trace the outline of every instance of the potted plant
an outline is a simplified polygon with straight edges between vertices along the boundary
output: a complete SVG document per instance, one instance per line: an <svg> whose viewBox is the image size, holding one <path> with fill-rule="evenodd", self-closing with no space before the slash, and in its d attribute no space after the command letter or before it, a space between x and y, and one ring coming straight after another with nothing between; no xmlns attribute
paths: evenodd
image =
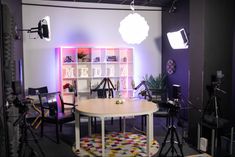
<svg viewBox="0 0 235 157"><path fill-rule="evenodd" d="M63 85L63 89L70 91L68 92L73 92L74 90L74 86L69 83L65 83L67 84Z"/></svg>
<svg viewBox="0 0 235 157"><path fill-rule="evenodd" d="M78 56L78 61L83 61L84 57L85 59L86 54L82 52L79 52L77 56Z"/></svg>
<svg viewBox="0 0 235 157"><path fill-rule="evenodd" d="M161 96L167 92L167 76L164 74L160 74L157 76L149 75L145 75L144 78L145 82L152 94L152 96ZM159 99L161 98L157 98L155 99Z"/></svg>

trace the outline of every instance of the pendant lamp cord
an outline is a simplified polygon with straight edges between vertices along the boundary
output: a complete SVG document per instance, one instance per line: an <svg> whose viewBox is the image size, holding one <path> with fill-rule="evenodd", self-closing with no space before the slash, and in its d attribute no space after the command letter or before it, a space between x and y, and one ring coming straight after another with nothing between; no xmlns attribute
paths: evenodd
<svg viewBox="0 0 235 157"><path fill-rule="evenodd" d="M134 0L130 3L130 7L134 14L135 9L134 8Z"/></svg>

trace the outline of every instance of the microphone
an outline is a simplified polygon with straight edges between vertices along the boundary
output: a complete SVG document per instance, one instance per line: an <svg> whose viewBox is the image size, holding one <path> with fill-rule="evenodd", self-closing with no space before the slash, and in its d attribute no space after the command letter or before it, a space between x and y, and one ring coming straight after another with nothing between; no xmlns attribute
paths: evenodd
<svg viewBox="0 0 235 157"><path fill-rule="evenodd" d="M117 82L117 88L116 86L117 90L118 91L119 91L120 85L119 79Z"/></svg>
<svg viewBox="0 0 235 157"><path fill-rule="evenodd" d="M131 82L132 89L135 89L135 83L133 79Z"/></svg>

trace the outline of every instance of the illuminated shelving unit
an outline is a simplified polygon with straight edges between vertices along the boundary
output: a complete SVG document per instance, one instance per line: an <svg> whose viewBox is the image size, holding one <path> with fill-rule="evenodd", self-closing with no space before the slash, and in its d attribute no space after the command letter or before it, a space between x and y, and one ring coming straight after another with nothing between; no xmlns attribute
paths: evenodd
<svg viewBox="0 0 235 157"><path fill-rule="evenodd" d="M133 95L133 92L131 84L133 80L133 71L134 73L133 64L133 48L91 48L69 47L61 47L56 49L58 61L58 90L62 92L64 99L68 99L72 100L72 96L73 92L69 92L68 89L64 89L63 86L68 83L72 85L75 80L76 82L77 90L80 98L88 98L90 95L90 88L94 89L102 80L104 77L108 77L112 82L114 86L119 85L119 90L122 97L129 97Z"/></svg>

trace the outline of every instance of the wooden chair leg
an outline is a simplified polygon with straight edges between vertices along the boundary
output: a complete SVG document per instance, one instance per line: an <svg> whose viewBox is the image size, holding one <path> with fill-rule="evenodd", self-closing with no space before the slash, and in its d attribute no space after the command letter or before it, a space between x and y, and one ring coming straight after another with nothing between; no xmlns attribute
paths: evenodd
<svg viewBox="0 0 235 157"><path fill-rule="evenodd" d="M111 119L111 125L113 125L113 116Z"/></svg>
<svg viewBox="0 0 235 157"><path fill-rule="evenodd" d="M95 129L95 133L97 130L97 125L96 116L94 119L94 123L95 127L94 126Z"/></svg>
<svg viewBox="0 0 235 157"><path fill-rule="evenodd" d="M122 118L120 116L119 121L120 133L122 130Z"/></svg>
<svg viewBox="0 0 235 157"><path fill-rule="evenodd" d="M141 116L141 128L143 132L144 130L145 120L145 116Z"/></svg>
<svg viewBox="0 0 235 157"><path fill-rule="evenodd" d="M41 121L41 137L43 137L44 125L44 123L42 119Z"/></svg>

